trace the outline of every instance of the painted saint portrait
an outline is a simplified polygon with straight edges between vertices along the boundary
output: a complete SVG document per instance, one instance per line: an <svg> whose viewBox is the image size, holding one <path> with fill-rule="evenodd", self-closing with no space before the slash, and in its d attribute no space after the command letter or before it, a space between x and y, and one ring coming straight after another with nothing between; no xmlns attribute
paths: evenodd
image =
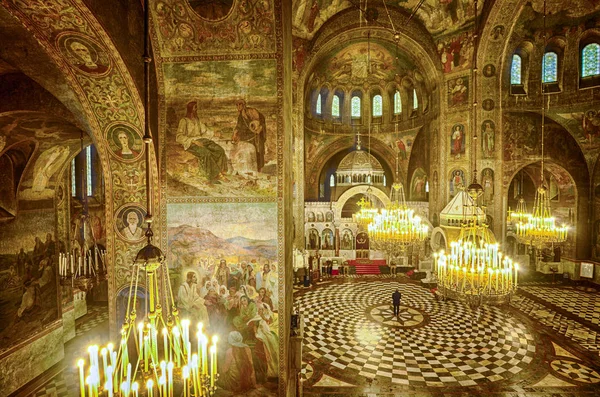
<svg viewBox="0 0 600 397"><path fill-rule="evenodd" d="M145 237L144 222L146 211L138 205L134 204L129 204L122 207L117 213L115 225L119 236L129 242L135 242L140 241Z"/></svg>
<svg viewBox="0 0 600 397"><path fill-rule="evenodd" d="M223 19L228 16L232 8L235 1L233 0L187 0L193 10L201 17L208 20L215 21Z"/></svg>
<svg viewBox="0 0 600 397"><path fill-rule="evenodd" d="M455 124L452 128L450 139L450 144L451 152L450 150L451 155L455 156L456 159L460 159L461 155L465 155L465 144L466 140L465 131L464 125L460 124Z"/></svg>
<svg viewBox="0 0 600 397"><path fill-rule="evenodd" d="M465 186L465 176L464 171L459 169L454 169L456 170L451 171L451 176L449 184L450 196L453 197L460 191L458 190Z"/></svg>
<svg viewBox="0 0 600 397"><path fill-rule="evenodd" d="M322 247L320 247L324 250L330 250L334 249L334 242L333 231L329 229L324 229L322 233Z"/></svg>
<svg viewBox="0 0 600 397"><path fill-rule="evenodd" d="M422 168L417 168L413 174L410 187L410 199L414 201L424 201L427 199L426 188L427 180L427 176L425 172Z"/></svg>
<svg viewBox="0 0 600 397"><path fill-rule="evenodd" d="M491 120L485 120L482 124L482 130L481 134L482 138L482 148L483 156L487 158L493 157L493 153L495 148L495 123Z"/></svg>
<svg viewBox="0 0 600 397"><path fill-rule="evenodd" d="M482 102L482 106L483 110L488 111L490 111L494 109L495 105L494 101L491 99L486 99Z"/></svg>
<svg viewBox="0 0 600 397"><path fill-rule="evenodd" d="M66 57L69 64L78 71L88 75L99 77L108 74L111 68L111 63L106 51L97 43L85 36L69 33L59 37L58 42L58 46L60 50Z"/></svg>
<svg viewBox="0 0 600 397"><path fill-rule="evenodd" d="M353 232L349 229L345 229L342 234L341 249L346 250L352 250L353 248L354 237Z"/></svg>
<svg viewBox="0 0 600 397"><path fill-rule="evenodd" d="M124 161L134 161L139 159L142 153L143 147L142 139L133 127L127 124L118 123L112 126L108 129L107 136L107 140L112 153L116 157Z"/></svg>
<svg viewBox="0 0 600 397"><path fill-rule="evenodd" d="M488 205L492 203L494 198L494 173L492 169L487 168L482 171L481 183L484 190L483 195L485 204Z"/></svg>
<svg viewBox="0 0 600 397"><path fill-rule="evenodd" d="M492 32L491 39L493 41L498 41L503 38L504 32L504 26L500 25L498 25L494 27Z"/></svg>
<svg viewBox="0 0 600 397"><path fill-rule="evenodd" d="M464 77L459 77L454 80L450 80L448 83L448 108L456 107L467 104L468 98L468 81L466 76Z"/></svg>
<svg viewBox="0 0 600 397"><path fill-rule="evenodd" d="M496 69L495 71L495 66L492 64L488 64L484 66L483 71L483 75L486 77L492 77L495 75Z"/></svg>
<svg viewBox="0 0 600 397"><path fill-rule="evenodd" d="M307 248L312 249L318 249L319 245L319 235L317 230L315 229L310 229L308 233L308 239Z"/></svg>

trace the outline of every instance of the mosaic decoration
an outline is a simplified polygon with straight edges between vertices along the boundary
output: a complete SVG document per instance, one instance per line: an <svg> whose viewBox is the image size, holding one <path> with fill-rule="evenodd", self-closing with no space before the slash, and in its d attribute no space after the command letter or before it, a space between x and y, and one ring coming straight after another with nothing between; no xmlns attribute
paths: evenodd
<svg viewBox="0 0 600 397"><path fill-rule="evenodd" d="M450 37L446 37L437 42L437 50L444 73L448 73L460 71L468 69L471 66L472 58L471 48L473 44L473 37L471 32L466 32Z"/></svg>
<svg viewBox="0 0 600 397"><path fill-rule="evenodd" d="M131 242L138 242L144 240L145 236L144 223L146 212L139 204L126 204L116 211L115 220L115 227L118 235L125 240Z"/></svg>
<svg viewBox="0 0 600 397"><path fill-rule="evenodd" d="M582 60L582 77L586 77L591 76L600 75L600 45L597 43L592 43L587 45L583 48L581 56Z"/></svg>
<svg viewBox="0 0 600 397"><path fill-rule="evenodd" d="M162 57L205 55L210 53L217 54L232 54L266 52L275 52L275 24L274 5L272 1L235 1L231 0L217 1L179 0L161 0L153 3L158 37L161 44L161 53Z"/></svg>
<svg viewBox="0 0 600 397"><path fill-rule="evenodd" d="M277 116L279 111L276 92L276 63L272 60L198 62L179 64L164 64L165 81L167 92L177 94L168 96L166 107L167 128L164 154L167 167L167 189L170 197L185 196L240 197L259 196L273 197L275 193L277 162L276 158ZM211 90L206 89L206 81L211 81Z"/></svg>
<svg viewBox="0 0 600 397"><path fill-rule="evenodd" d="M484 196L484 201L486 205L490 205L494 200L494 172L491 168L487 168L482 171L481 176L481 184L484 189L483 198Z"/></svg>
<svg viewBox="0 0 600 397"><path fill-rule="evenodd" d="M494 100L489 98L484 100L483 99L482 106L483 110L487 111L491 111L494 109L495 105Z"/></svg>
<svg viewBox="0 0 600 397"><path fill-rule="evenodd" d="M510 74L511 78L511 84L519 85L522 84L522 57L517 54L513 54L511 66L511 70Z"/></svg>
<svg viewBox="0 0 600 397"><path fill-rule="evenodd" d="M491 77L495 76L496 70L495 66L492 64L486 64L483 69L483 73L484 77Z"/></svg>
<svg viewBox="0 0 600 397"><path fill-rule="evenodd" d="M101 77L107 75L112 68L111 61L106 52L99 43L87 36L82 34L68 33L63 33L57 39L58 47L67 61L74 70L79 73L94 77Z"/></svg>
<svg viewBox="0 0 600 397"><path fill-rule="evenodd" d="M600 382L600 374L595 370L579 362L575 361L561 359L559 360L553 360L550 364L551 368L557 373L570 380L590 384L596 384Z"/></svg>
<svg viewBox="0 0 600 397"><path fill-rule="evenodd" d="M106 138L111 154L115 156L120 160L125 162L136 161L140 159L143 153L144 147L140 133L136 131L135 127L129 124L120 122L113 124L108 128Z"/></svg>
<svg viewBox="0 0 600 397"><path fill-rule="evenodd" d="M548 83L557 82L558 78L558 55L554 52L548 52L544 54L543 61L542 74L544 83Z"/></svg>
<svg viewBox="0 0 600 397"><path fill-rule="evenodd" d="M459 169L451 170L450 176L451 175L449 183L449 191L451 197L455 196L459 191L459 189L466 186L465 184L466 182L464 171Z"/></svg>

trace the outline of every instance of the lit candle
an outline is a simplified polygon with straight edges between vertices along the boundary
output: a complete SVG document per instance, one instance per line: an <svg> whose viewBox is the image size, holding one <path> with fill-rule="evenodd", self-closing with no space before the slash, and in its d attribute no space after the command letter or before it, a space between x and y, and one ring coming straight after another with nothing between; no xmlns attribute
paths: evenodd
<svg viewBox="0 0 600 397"><path fill-rule="evenodd" d="M206 335L202 334L201 336L202 352L202 356L201 354L202 360L202 364L201 362L202 368L202 373L205 375L209 374L208 373L208 366L207 351L208 339Z"/></svg>
<svg viewBox="0 0 600 397"><path fill-rule="evenodd" d="M132 390L134 394L134 397L138 397L138 392L139 386L137 382L134 382L132 386Z"/></svg>
<svg viewBox="0 0 600 397"><path fill-rule="evenodd" d="M150 379L147 381L147 385L148 397L153 397L153 387L154 383L152 379Z"/></svg>
<svg viewBox="0 0 600 397"><path fill-rule="evenodd" d="M162 329L163 339L164 357L165 362L166 361L169 361L168 342L167 337L168 331L166 327Z"/></svg>
<svg viewBox="0 0 600 397"><path fill-rule="evenodd" d="M211 370L210 383L211 388L214 387L215 376L216 372L216 349L214 345L210 347L211 366Z"/></svg>
<svg viewBox="0 0 600 397"><path fill-rule="evenodd" d="M167 366L168 374L168 383L167 381L168 387L168 396L171 397L173 396L173 372L174 366L173 362L169 362Z"/></svg>
<svg viewBox="0 0 600 397"><path fill-rule="evenodd" d="M82 359L78 360L79 373L80 379L80 395L81 397L85 397L84 375L84 361L85 360Z"/></svg>
<svg viewBox="0 0 600 397"><path fill-rule="evenodd" d="M183 366L182 373L184 382L183 393L183 397L189 397L189 369L187 365L185 366Z"/></svg>
<svg viewBox="0 0 600 397"><path fill-rule="evenodd" d="M107 350L106 348L102 348L101 352L103 359L103 372L106 379L107 373L107 366L108 368L107 361Z"/></svg>
<svg viewBox="0 0 600 397"><path fill-rule="evenodd" d="M216 375L218 371L217 361L218 363L217 356L217 350L218 336L216 335L214 335L212 339L214 349L215 353L215 359L214 363L215 371L214 369L215 375Z"/></svg>
<svg viewBox="0 0 600 397"><path fill-rule="evenodd" d="M93 397L93 391L92 380L91 376L89 376L86 378L86 382L88 386L88 393L90 397Z"/></svg>

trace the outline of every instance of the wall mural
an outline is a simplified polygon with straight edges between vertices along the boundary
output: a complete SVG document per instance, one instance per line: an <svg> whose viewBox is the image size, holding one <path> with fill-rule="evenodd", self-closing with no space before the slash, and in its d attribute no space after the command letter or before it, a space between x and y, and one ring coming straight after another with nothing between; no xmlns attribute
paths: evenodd
<svg viewBox="0 0 600 397"><path fill-rule="evenodd" d="M144 147L141 135L132 124L122 123L123 122L114 124L107 129L106 138L111 154L115 156L122 161L136 161L140 159L143 153Z"/></svg>
<svg viewBox="0 0 600 397"><path fill-rule="evenodd" d="M465 153L466 137L465 128L463 124L456 124L452 126L450 138L450 154L456 158L456 159L460 159Z"/></svg>
<svg viewBox="0 0 600 397"><path fill-rule="evenodd" d="M448 100L448 108L452 108L464 106L468 104L469 93L468 92L468 87L469 83L468 78L469 77L463 76L448 81L448 88L447 92Z"/></svg>
<svg viewBox="0 0 600 397"><path fill-rule="evenodd" d="M419 168L414 171L411 181L410 188L410 200L415 201L426 201L427 199L426 185L428 182L427 173L421 168Z"/></svg>
<svg viewBox="0 0 600 397"><path fill-rule="evenodd" d="M112 67L110 59L101 45L94 40L82 34L73 33L60 34L58 40L58 47L69 64L74 68L76 72L85 74L94 77L100 77L108 74Z"/></svg>
<svg viewBox="0 0 600 397"><path fill-rule="evenodd" d="M473 37L472 32L465 32L453 36L445 37L437 42L437 49L444 73L458 72L470 68L473 55Z"/></svg>
<svg viewBox="0 0 600 397"><path fill-rule="evenodd" d="M489 206L493 202L494 198L494 172L491 168L487 168L482 171L481 178L481 184L484 189L483 195L485 204Z"/></svg>
<svg viewBox="0 0 600 397"><path fill-rule="evenodd" d="M276 63L272 60L249 60L247 61L203 62L183 64L164 64L166 91L172 93L167 102L167 137L165 148L168 194L172 196L275 196L277 162L276 157L277 124ZM211 90L206 89L206 81L211 81Z"/></svg>
<svg viewBox="0 0 600 397"><path fill-rule="evenodd" d="M466 186L465 184L466 180L464 171L460 169L455 169L450 172L449 191L451 197L455 196L459 191L462 188Z"/></svg>
<svg viewBox="0 0 600 397"><path fill-rule="evenodd" d="M40 331L59 318L59 300L56 275L56 253L58 248L55 236L55 214L53 210L38 211L20 211L16 219L8 222L0 223L0 351L8 348Z"/></svg>
<svg viewBox="0 0 600 397"><path fill-rule="evenodd" d="M118 235L125 240L131 242L137 242L142 241L145 237L145 229L144 219L147 211L138 204L126 204L120 208L116 212L114 224Z"/></svg>
<svg viewBox="0 0 600 397"><path fill-rule="evenodd" d="M484 158L489 158L494 157L495 143L495 123L491 120L485 120L482 124L481 137L482 135L482 153Z"/></svg>
<svg viewBox="0 0 600 397"><path fill-rule="evenodd" d="M279 368L279 342L277 250L277 225L270 216L276 211L276 203L205 203L201 204L168 204L168 250L172 288L177 297L178 308L194 318L203 320L210 333L217 333L226 346L221 352L219 387L234 393L243 393L252 390L262 396L275 395Z"/></svg>

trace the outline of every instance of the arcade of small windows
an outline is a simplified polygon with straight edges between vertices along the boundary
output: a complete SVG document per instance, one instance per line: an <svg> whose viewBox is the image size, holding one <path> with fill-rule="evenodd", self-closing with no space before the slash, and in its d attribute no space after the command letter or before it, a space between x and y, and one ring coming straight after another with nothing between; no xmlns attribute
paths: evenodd
<svg viewBox="0 0 600 397"><path fill-rule="evenodd" d="M381 122L384 115L384 99L382 95L378 93L371 97L371 104L370 115L373 122ZM350 99L350 117L353 123L360 123L363 116L363 101L360 94L353 94ZM402 113L403 102L399 90L394 90L392 96L390 93L390 108L391 117L394 121L398 120ZM342 119L343 94L336 93L332 96L331 105L331 117L333 121L339 123ZM327 114L326 107L328 102L324 100L325 96L321 93L318 93L313 104L314 115L321 119ZM409 101L411 113L411 117L416 116L419 105L417 90L414 88L407 93L413 97L409 97Z"/></svg>
<svg viewBox="0 0 600 397"><path fill-rule="evenodd" d="M582 46L580 54L580 63L581 67L580 72L580 87L583 88L600 85L600 43L593 42ZM557 92L559 81L559 54L554 51L546 51L543 56L542 61L542 70L541 77L545 92ZM523 88L524 64L522 56L517 53L513 53L510 65L510 81L512 94L526 94Z"/></svg>

